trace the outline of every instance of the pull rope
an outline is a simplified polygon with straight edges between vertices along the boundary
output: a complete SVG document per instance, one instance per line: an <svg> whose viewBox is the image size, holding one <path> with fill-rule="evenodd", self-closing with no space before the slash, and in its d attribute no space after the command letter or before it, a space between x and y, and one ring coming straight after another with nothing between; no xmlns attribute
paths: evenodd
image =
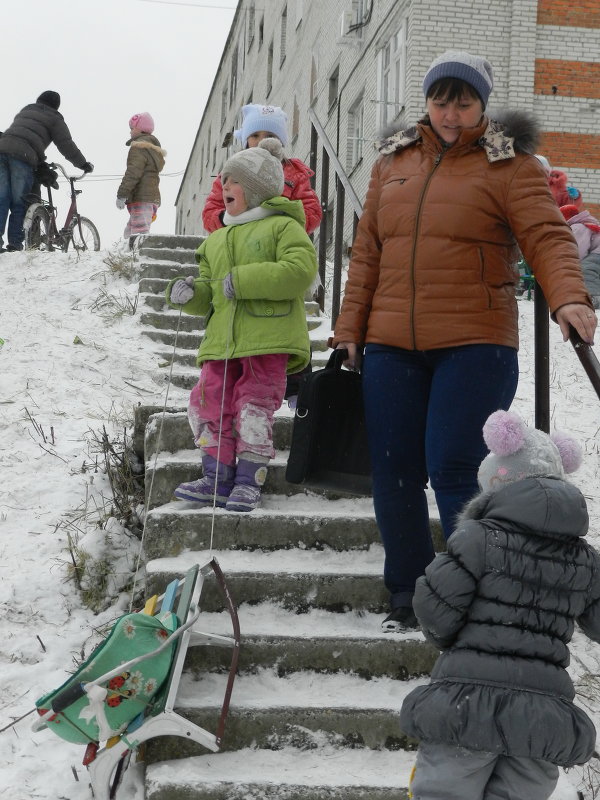
<svg viewBox="0 0 600 800"><path fill-rule="evenodd" d="M148 515L150 503L152 496L157 464L165 418L172 378L173 368L179 333L182 314L181 308L177 320L177 325L166 389L164 402L163 406L155 449L154 460L150 485L144 505L144 522L140 542L140 546L136 562L130 600L129 610L130 614L132 611L137 581L143 549Z"/></svg>

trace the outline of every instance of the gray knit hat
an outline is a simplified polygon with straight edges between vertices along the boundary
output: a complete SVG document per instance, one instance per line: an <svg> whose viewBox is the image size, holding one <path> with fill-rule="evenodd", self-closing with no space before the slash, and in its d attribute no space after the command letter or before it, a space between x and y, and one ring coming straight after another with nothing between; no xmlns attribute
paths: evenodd
<svg viewBox="0 0 600 800"><path fill-rule="evenodd" d="M491 64L485 58L462 51L448 50L434 60L425 75L423 82L423 90L426 98L432 85L437 81L444 78L456 78L464 81L474 88L482 100L484 108L487 104L489 96L493 87L493 72Z"/></svg>
<svg viewBox="0 0 600 800"><path fill-rule="evenodd" d="M222 183L229 176L243 187L246 203L249 209L257 207L267 200L282 194L284 186L283 168L281 161L283 151L281 142L277 138L269 137L262 140L257 147L248 148L231 156L226 162L221 172Z"/></svg>
<svg viewBox="0 0 600 800"><path fill-rule="evenodd" d="M483 491L495 491L510 483L532 477L545 477L564 478L565 473L571 473L580 466L582 458L581 448L574 438L564 433L556 432L551 436L539 430L527 427L524 422L516 413L499 410L490 415L483 428L484 440L491 452L481 463L478 474L478 481Z"/></svg>

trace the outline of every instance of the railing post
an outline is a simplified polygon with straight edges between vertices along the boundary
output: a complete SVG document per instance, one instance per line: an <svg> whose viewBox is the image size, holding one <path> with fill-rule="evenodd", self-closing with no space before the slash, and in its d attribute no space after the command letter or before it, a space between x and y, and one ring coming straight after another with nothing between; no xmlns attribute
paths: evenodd
<svg viewBox="0 0 600 800"><path fill-rule="evenodd" d="M540 286L536 281L534 287L534 343L535 351L534 358L535 368L534 372L535 378L535 428L548 433L550 429L550 407L549 392L550 388L549 369L549 312L547 303Z"/></svg>
<svg viewBox="0 0 600 800"><path fill-rule="evenodd" d="M342 259L342 252L344 228L345 196L345 192L341 181L336 180L336 204L335 227L334 254L334 264L332 286L332 299L331 322L333 329L340 309L341 287Z"/></svg>
<svg viewBox="0 0 600 800"><path fill-rule="evenodd" d="M317 298L320 309L324 312L325 304L326 260L327 250L327 239L328 233L327 229L329 185L329 156L324 148L322 152L321 177L321 205L323 213L319 231L319 257L318 255L319 267L320 285L317 294Z"/></svg>
<svg viewBox="0 0 600 800"><path fill-rule="evenodd" d="M591 345L583 341L575 329L570 325L570 334L569 338L582 365L599 399L600 399L600 363L593 350Z"/></svg>

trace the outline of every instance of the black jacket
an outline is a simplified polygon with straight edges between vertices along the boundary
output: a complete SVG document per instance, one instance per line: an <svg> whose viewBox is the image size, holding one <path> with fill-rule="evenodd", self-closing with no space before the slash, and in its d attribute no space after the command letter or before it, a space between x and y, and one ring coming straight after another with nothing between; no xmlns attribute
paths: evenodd
<svg viewBox="0 0 600 800"><path fill-rule="evenodd" d="M75 144L62 115L54 109L42 103L35 103L26 106L18 113L12 123L4 132L0 139L0 152L16 158L29 164L35 168L43 160L45 151L50 143L54 143L61 154L77 168L83 169L86 159Z"/></svg>

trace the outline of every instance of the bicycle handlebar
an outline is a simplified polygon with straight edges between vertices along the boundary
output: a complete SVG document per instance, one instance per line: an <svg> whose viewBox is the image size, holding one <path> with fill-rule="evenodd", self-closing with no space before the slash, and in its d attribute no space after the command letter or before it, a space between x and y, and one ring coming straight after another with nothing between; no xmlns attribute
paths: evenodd
<svg viewBox="0 0 600 800"><path fill-rule="evenodd" d="M78 176L69 176L62 165L57 163L52 162L47 165L52 169L57 169L61 172L65 179L69 181L71 180L76 181L80 180L85 177L85 175L89 173L83 172Z"/></svg>

